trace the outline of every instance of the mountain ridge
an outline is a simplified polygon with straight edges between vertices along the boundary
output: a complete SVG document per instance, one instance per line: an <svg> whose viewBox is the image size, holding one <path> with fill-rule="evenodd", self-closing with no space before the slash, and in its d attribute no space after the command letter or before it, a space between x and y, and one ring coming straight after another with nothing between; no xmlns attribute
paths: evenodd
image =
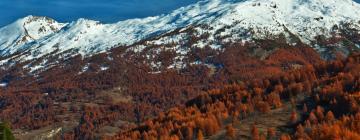
<svg viewBox="0 0 360 140"><path fill-rule="evenodd" d="M61 28L49 33L42 35L38 35L33 39L25 34L26 39L19 45L8 46L9 43L0 43L1 56L4 57L19 53L14 56L0 61L1 65L5 64L11 60L19 62L27 61L41 58L50 54L65 55L63 56L72 57L79 54L84 57L88 57L98 53L105 52L114 47L131 45L142 40L162 35L178 29L185 30L190 26L198 26L195 28L196 36L208 35L208 38L201 40L194 45L196 47L203 47L208 45L216 47L221 46L220 42L243 41L252 41L255 39L263 39L284 36L288 40L290 40L289 36L294 35L302 42L316 47L313 43L320 34L326 38L330 38L338 33L340 29L345 28L355 29L359 34L360 26L360 9L360 5L350 0L342 0L341 2L332 0L328 1L320 0L313 1L295 0L273 0L269 1L259 0L204 0L188 6L180 8L168 14L140 19L131 19L122 21L112 24L103 24L98 21L89 20L81 18L70 23L58 23L52 20L55 24L62 25ZM151 42L147 42L147 44L166 44L169 39L176 43L183 42L182 39L187 38L181 34L177 34L172 36ZM198 27L206 24L206 28ZM0 29L5 30L8 26ZM333 30L335 26L338 30ZM10 39L0 39L2 41Z"/></svg>

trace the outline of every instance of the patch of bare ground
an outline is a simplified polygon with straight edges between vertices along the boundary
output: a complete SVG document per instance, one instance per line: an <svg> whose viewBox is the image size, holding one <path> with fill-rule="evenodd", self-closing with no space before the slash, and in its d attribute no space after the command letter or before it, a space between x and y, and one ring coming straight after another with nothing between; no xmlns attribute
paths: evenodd
<svg viewBox="0 0 360 140"><path fill-rule="evenodd" d="M97 94L96 95L97 102L101 103L102 102L110 102L114 104L119 103L128 103L132 101L132 97L128 95L125 95L122 88L120 87L116 87L118 88L114 88L114 89L101 92L100 92Z"/></svg>
<svg viewBox="0 0 360 140"><path fill-rule="evenodd" d="M55 125L51 126L44 127L40 129L28 131L19 130L19 129L13 131L14 135L17 140L53 140L54 138L55 137L60 135L63 130L63 128L59 126Z"/></svg>
<svg viewBox="0 0 360 140"><path fill-rule="evenodd" d="M291 114L294 108L292 107L290 103L287 103L281 108L271 110L269 113L255 113L248 116L244 119L234 123L235 132L236 136L235 136L234 140L242 140L251 139L251 132L254 124L258 130L259 130L260 134L266 136L269 128L274 128L276 133L276 137L273 139L279 139L281 133L285 132L289 132L291 131L288 127ZM226 135L226 130L224 129L217 134L212 136L206 139L213 140L223 140L227 138ZM224 121L224 126L225 126L231 123L231 120L226 120L228 121Z"/></svg>

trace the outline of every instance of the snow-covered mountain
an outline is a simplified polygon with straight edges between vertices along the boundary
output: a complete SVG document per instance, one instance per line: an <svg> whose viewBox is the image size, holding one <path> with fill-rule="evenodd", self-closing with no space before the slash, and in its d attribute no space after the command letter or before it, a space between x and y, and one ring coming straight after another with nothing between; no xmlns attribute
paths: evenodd
<svg viewBox="0 0 360 140"><path fill-rule="evenodd" d="M23 47L26 43L38 40L39 39L54 33L58 31L63 27L67 24L65 24L56 22L56 21L50 18L46 17L27 16L27 17L18 20L11 24L0 29L0 55L2 56L11 55Z"/></svg>
<svg viewBox="0 0 360 140"><path fill-rule="evenodd" d="M0 61L0 65L10 62L21 62L46 57L50 55L58 55L58 57L69 57L80 54L83 56L90 56L97 53L106 51L114 47L130 45L146 39L152 39L140 47L145 48L147 44L155 44L159 45L173 43L184 45L184 40L189 38L182 32L189 28L193 28L195 36L206 36L194 44L195 47L211 46L222 47L220 42L241 41L249 41L256 39L272 38L282 36L288 39L289 43L293 43L290 36L294 36L302 42L311 45L319 35L329 38L337 34L341 29L346 28L359 33L360 29L360 5L352 0L204 0L188 6L180 8L168 14L140 19L132 19L110 24L103 24L97 21L82 19L69 23L59 23L49 18L32 16L26 17L0 29L0 58L3 57ZM179 29L178 33L167 35L166 34L174 31Z"/></svg>

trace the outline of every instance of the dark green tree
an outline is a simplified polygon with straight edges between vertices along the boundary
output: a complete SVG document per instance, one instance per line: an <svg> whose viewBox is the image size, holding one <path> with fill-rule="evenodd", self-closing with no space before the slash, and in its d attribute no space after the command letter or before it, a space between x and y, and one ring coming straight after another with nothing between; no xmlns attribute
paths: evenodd
<svg viewBox="0 0 360 140"><path fill-rule="evenodd" d="M12 133L11 130L7 124L5 123L0 122L0 140L15 140L15 138Z"/></svg>

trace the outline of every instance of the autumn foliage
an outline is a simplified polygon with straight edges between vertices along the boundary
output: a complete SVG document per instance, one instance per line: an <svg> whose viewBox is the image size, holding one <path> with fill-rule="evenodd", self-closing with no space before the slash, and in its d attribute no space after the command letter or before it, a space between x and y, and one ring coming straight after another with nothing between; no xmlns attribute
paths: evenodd
<svg viewBox="0 0 360 140"><path fill-rule="evenodd" d="M87 59L76 57L66 61L67 65L55 67L41 73L36 77L23 77L19 66L10 72L0 71L7 79L14 80L6 89L0 88L0 119L10 121L12 128L32 130L63 122L65 120L75 120L77 124L57 137L61 139L90 139L151 140L155 139L166 140L182 140L205 139L224 132L223 136L229 139L236 139L240 122L259 114L271 114L274 110L288 108L289 103L293 111L290 116L284 117L288 123L285 127L290 130L280 133L278 127L260 128L255 124L249 128L248 138L257 139L339 139L359 139L360 101L360 54L354 53L347 58L330 61L323 61L313 49L302 45L291 47L281 43L262 42L262 44L242 45L236 44L224 45L226 49L220 52L208 48L202 49L194 48L186 63L187 67L179 70L167 69L167 66L160 67L161 73L155 73L146 63L145 54L126 53L126 47L113 49L109 54L103 53ZM163 52L156 56L156 60L162 61L166 66L174 56L172 52ZM103 136L99 131L106 126L118 127L119 131L112 135ZM79 74L84 65L90 63L88 71ZM108 65L109 69L105 71L99 71L100 65ZM201 61L204 65L189 65L194 61ZM120 94L124 98L120 101L118 96L113 97L116 89L116 95ZM267 52L263 55L257 54L259 50ZM110 56L114 61L107 60ZM125 122L118 126L118 122ZM271 48L275 45L280 47Z"/></svg>

